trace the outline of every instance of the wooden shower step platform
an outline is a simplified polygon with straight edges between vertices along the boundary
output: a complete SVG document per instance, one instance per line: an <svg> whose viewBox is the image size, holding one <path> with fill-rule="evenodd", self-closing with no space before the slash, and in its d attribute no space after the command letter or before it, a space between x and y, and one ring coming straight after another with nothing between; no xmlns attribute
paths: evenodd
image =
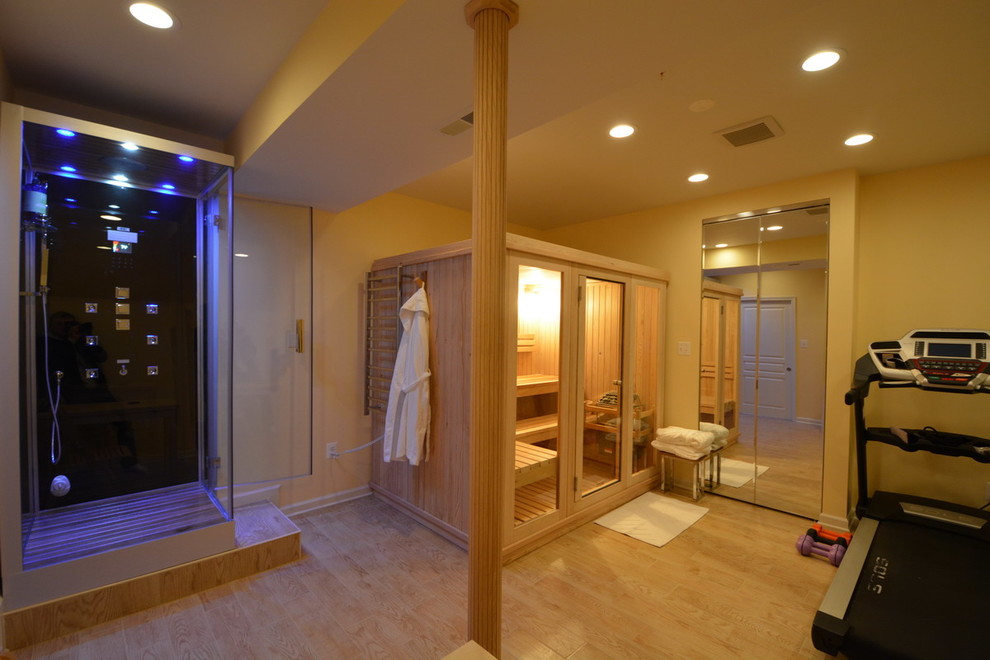
<svg viewBox="0 0 990 660"><path fill-rule="evenodd" d="M2 614L3 637L7 648L13 650L68 634L203 591L298 560L302 557L301 532L274 504L265 501L237 507L235 511L235 547L228 551L138 577L66 597L8 612Z"/></svg>

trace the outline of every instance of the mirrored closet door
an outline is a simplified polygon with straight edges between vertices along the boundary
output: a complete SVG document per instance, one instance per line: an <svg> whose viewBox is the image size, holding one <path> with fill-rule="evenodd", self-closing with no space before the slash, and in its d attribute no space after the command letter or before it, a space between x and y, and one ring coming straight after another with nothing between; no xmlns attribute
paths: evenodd
<svg viewBox="0 0 990 660"><path fill-rule="evenodd" d="M728 431L728 446L720 452L720 477L709 486L714 493L813 518L820 514L824 403L828 203L820 201L776 209L767 209L706 220L703 229L703 274L699 420L724 426Z"/></svg>

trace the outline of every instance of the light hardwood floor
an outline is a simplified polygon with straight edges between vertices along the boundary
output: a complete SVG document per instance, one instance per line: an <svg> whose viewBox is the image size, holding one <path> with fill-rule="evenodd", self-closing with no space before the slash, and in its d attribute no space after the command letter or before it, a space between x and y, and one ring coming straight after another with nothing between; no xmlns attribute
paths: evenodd
<svg viewBox="0 0 990 660"><path fill-rule="evenodd" d="M756 454L756 464L770 468L753 481L741 487L721 486L718 492L724 495L808 517L817 519L821 512L822 474L824 438L822 427L817 425L760 417L758 437L755 450L753 436L754 418L750 415L740 415L740 435L738 441L724 452L722 456L752 463Z"/></svg>
<svg viewBox="0 0 990 660"><path fill-rule="evenodd" d="M820 558L799 556L793 542L809 526L806 520L709 494L699 503L710 510L700 521L660 549L589 523L509 564L503 571L503 657L511 659L748 658L827 658L810 643L811 621L836 569ZM293 518L303 533L304 560L93 628L15 652L16 659L65 658L105 660L116 658L361 658L437 659L453 651L466 641L467 554L376 499L370 497Z"/></svg>

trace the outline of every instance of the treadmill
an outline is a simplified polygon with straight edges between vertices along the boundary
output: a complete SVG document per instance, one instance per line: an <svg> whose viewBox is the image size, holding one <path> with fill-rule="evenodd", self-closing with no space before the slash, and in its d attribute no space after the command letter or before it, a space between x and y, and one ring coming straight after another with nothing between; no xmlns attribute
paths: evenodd
<svg viewBox="0 0 990 660"><path fill-rule="evenodd" d="M861 522L814 619L811 636L815 648L830 655L869 659L900 658L990 658L986 629L990 583L990 511L910 495L879 491L868 497L866 443L879 441L909 452L922 451L990 463L990 439L925 429L867 428L864 417L864 402L874 382L881 388L911 387L942 394L990 394L990 330L914 330L898 341L874 342L856 364L853 387L844 398L854 409L859 494L856 511Z"/></svg>

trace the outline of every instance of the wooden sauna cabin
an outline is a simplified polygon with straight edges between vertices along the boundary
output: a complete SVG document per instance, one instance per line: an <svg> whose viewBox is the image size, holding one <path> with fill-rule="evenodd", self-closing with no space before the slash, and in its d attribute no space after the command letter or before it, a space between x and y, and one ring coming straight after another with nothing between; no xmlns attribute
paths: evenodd
<svg viewBox="0 0 990 660"><path fill-rule="evenodd" d="M506 326L507 410L516 411L504 423L505 452L504 557L507 561L616 507L655 486L659 478L656 454L650 443L658 426L663 426L663 356L667 274L656 269L510 234L507 238L507 322ZM373 416L372 438L381 436L398 338L397 308L415 291L414 277L424 280L431 312L429 333L431 384L430 460L415 466L402 462L383 463L380 442L374 448L371 487L375 494L461 546L467 546L469 484L469 375L471 243L463 242L377 260L368 275L367 410Z"/></svg>
<svg viewBox="0 0 990 660"><path fill-rule="evenodd" d="M699 419L703 422L710 422L724 426L729 429L728 444L735 443L739 436L739 415L740 409L739 386L740 364L740 302L743 293L742 289L705 278L703 282L700 354L700 404Z"/></svg>

